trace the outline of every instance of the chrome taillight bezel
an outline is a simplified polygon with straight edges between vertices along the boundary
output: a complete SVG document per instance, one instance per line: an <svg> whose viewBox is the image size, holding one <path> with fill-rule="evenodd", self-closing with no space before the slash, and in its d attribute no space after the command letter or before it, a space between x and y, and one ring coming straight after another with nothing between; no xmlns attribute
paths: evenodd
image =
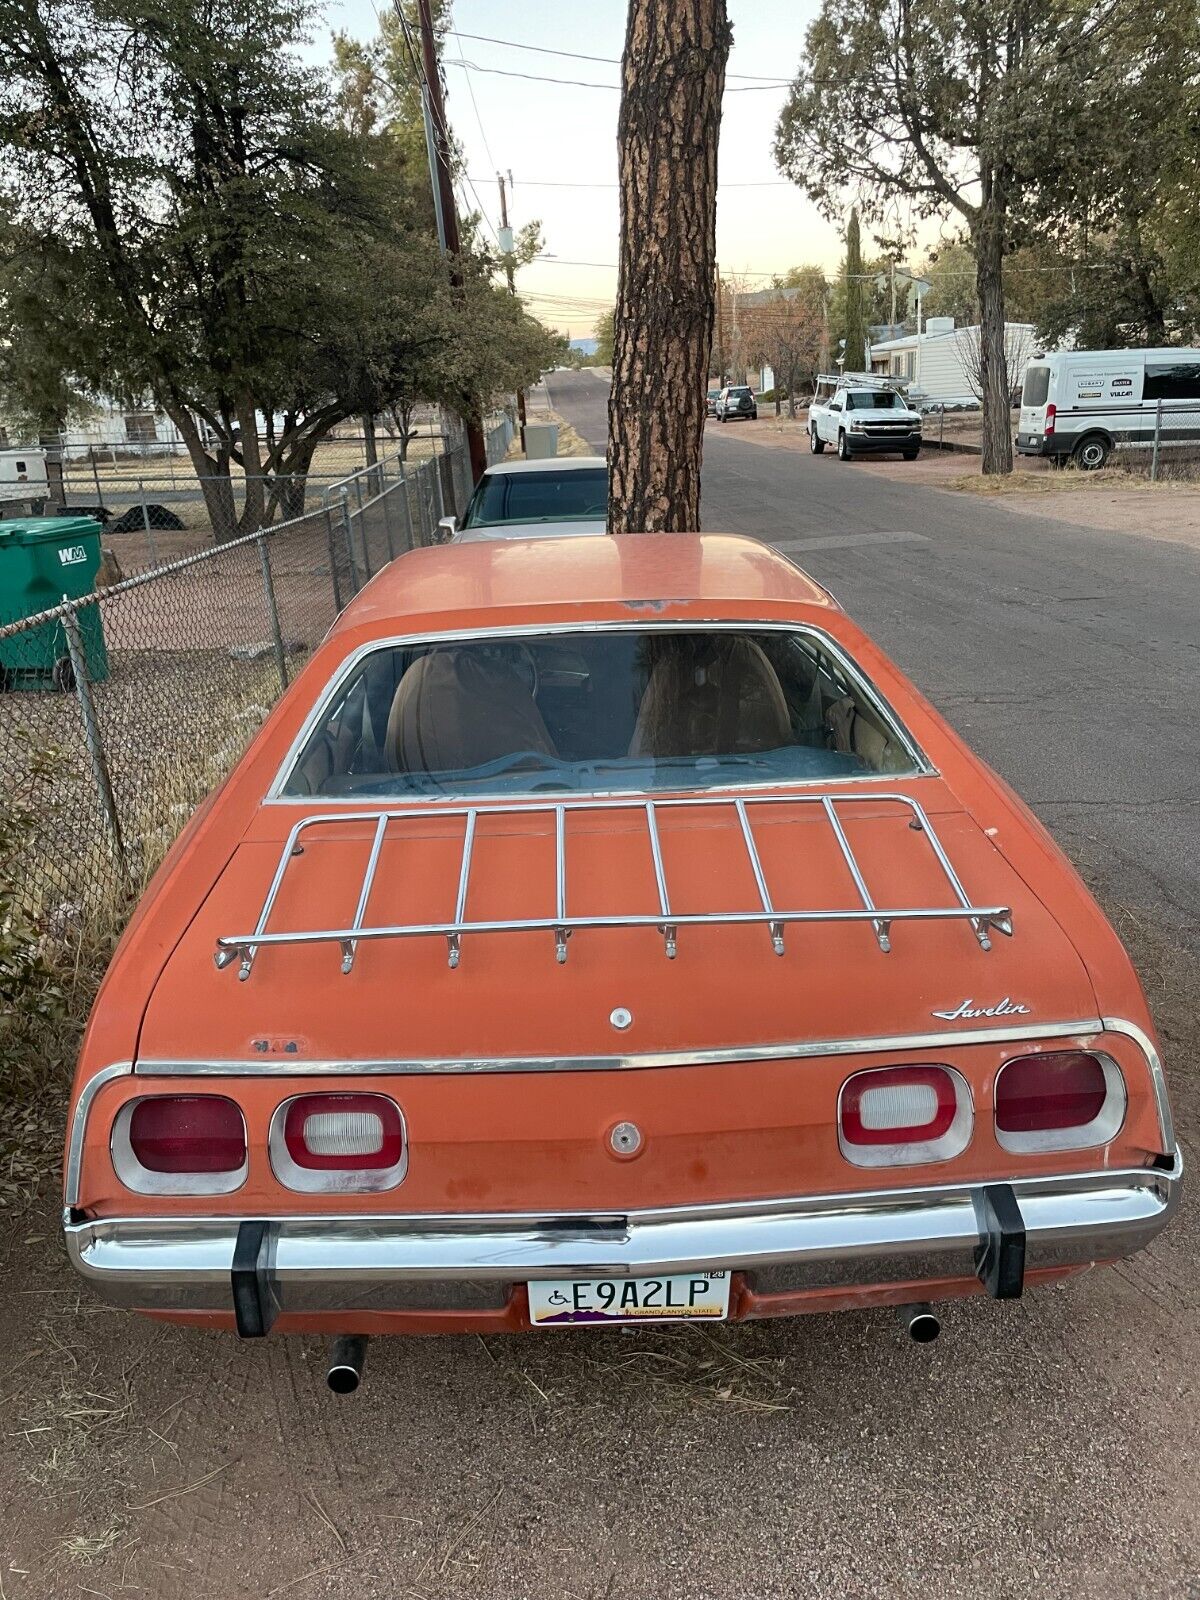
<svg viewBox="0 0 1200 1600"><path fill-rule="evenodd" d="M273 1172L278 1181L290 1190L303 1193L376 1193L393 1189L403 1182L408 1170L409 1146L407 1123L402 1108L390 1096L374 1091L353 1091L353 1098L378 1100L386 1104L396 1113L400 1126L401 1150L399 1160L389 1167L364 1169L302 1166L295 1161L288 1149L285 1133L288 1112L298 1100L344 1097L335 1089L311 1089L289 1097L277 1106L272 1116L268 1136L268 1152Z"/></svg>
<svg viewBox="0 0 1200 1600"><path fill-rule="evenodd" d="M1029 1154L1094 1148L1111 1142L1123 1127L1128 1107L1128 1093L1123 1072L1114 1059L1103 1052L1092 1050L1048 1051L1048 1055L1067 1054L1088 1056L1100 1066L1104 1075L1106 1094L1100 1110L1090 1122L1070 1127L1020 1131L1005 1130L1000 1127L996 1111L1001 1080L1008 1069L1036 1052L1026 1052L1007 1061L998 1070L993 1091L993 1122L996 1141L1008 1153Z"/></svg>
<svg viewBox="0 0 1200 1600"><path fill-rule="evenodd" d="M124 1187L134 1193L157 1196L176 1195L208 1196L234 1193L246 1182L249 1164L249 1142L245 1115L240 1105L228 1095L211 1096L159 1094L138 1096L125 1102L117 1113L110 1137L110 1155L115 1173ZM130 1134L132 1119L138 1107L149 1100L178 1100L200 1098L219 1099L234 1107L241 1120L243 1139L243 1158L239 1167L222 1171L195 1173L169 1173L145 1167L133 1150Z"/></svg>
<svg viewBox="0 0 1200 1600"><path fill-rule="evenodd" d="M848 1163L863 1168L900 1167L953 1160L970 1146L974 1128L974 1104L969 1084L962 1074L945 1062L898 1063L862 1069L846 1078L839 1091L836 1114L839 1149ZM865 1078L890 1073L914 1070L936 1071L946 1075L954 1093L955 1111L948 1128L936 1139L896 1142L856 1143L847 1138L844 1123L844 1107L847 1094Z"/></svg>

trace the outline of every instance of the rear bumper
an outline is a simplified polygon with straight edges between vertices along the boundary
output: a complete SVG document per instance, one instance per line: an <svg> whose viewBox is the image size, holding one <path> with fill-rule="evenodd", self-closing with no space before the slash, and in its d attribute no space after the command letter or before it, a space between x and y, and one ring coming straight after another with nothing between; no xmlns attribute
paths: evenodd
<svg viewBox="0 0 1200 1600"><path fill-rule="evenodd" d="M981 1257L996 1240L994 1195L1000 1190L1022 1237L1021 1271L1052 1272L1123 1257L1147 1245L1168 1221L1178 1202L1182 1162L1176 1153L1170 1167L1035 1178L997 1186L955 1186L620 1214L559 1215L323 1216L276 1218L129 1218L66 1222L67 1252L78 1271L111 1303L168 1314L232 1314L238 1300L237 1326L244 1334L266 1331L276 1315L503 1311L517 1286L532 1278L650 1277L723 1268L741 1273L751 1294L828 1296L834 1288L868 1291L893 1283L932 1284L987 1275ZM243 1315L246 1295L257 1301L263 1327Z"/></svg>
<svg viewBox="0 0 1200 1600"><path fill-rule="evenodd" d="M1021 455L1047 457L1070 454L1074 441L1068 439L1060 443L1057 435L1027 434L1017 433L1015 444L1016 452Z"/></svg>

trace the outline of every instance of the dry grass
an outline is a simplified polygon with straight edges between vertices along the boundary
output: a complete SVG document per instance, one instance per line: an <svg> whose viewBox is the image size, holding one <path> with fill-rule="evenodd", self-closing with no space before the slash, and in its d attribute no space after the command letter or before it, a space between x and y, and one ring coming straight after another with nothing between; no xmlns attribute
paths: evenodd
<svg viewBox="0 0 1200 1600"><path fill-rule="evenodd" d="M1148 491L1167 494L1196 489L1196 481L1179 478L1160 478L1157 482L1127 467L1107 467L1091 473L1065 467L1059 470L1043 471L1016 470L1010 474L985 475L977 472L939 480L938 487L992 497L1022 494L1050 494L1072 492Z"/></svg>
<svg viewBox="0 0 1200 1600"><path fill-rule="evenodd" d="M781 1358L747 1356L740 1352L737 1331L721 1326L682 1323L669 1327L632 1326L619 1330L616 1337L581 1336L578 1360L595 1376L608 1405L638 1406L642 1413L666 1418L692 1408L730 1409L743 1413L767 1414L791 1411L792 1386L786 1381ZM534 1433L538 1433L538 1418L558 1409L562 1399L545 1374L553 1348L551 1341L483 1343L495 1365L510 1370L524 1387Z"/></svg>

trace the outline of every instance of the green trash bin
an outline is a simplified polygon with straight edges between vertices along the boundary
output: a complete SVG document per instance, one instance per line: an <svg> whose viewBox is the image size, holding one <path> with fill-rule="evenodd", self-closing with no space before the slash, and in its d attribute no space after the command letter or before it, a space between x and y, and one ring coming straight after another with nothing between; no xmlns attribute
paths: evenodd
<svg viewBox="0 0 1200 1600"><path fill-rule="evenodd" d="M65 597L75 598L92 593L101 558L101 525L89 517L74 517L0 520L0 625L8 624L59 605ZM63 622L53 621L0 639L0 684L9 688L41 690L69 687L73 680ZM100 682L108 677L109 668L99 605L89 605L77 612L81 640L91 682Z"/></svg>

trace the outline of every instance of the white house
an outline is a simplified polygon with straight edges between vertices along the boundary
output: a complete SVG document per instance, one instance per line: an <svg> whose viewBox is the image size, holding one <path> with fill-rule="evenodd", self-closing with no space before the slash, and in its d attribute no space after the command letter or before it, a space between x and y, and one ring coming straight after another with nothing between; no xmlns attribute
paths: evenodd
<svg viewBox="0 0 1200 1600"><path fill-rule="evenodd" d="M944 404L971 405L979 402L979 324L956 328L952 318L931 318L922 333L913 333L869 345L869 363L873 372L907 379L914 397ZM1019 387L1026 364L1037 348L1036 329L1029 323L1005 323L1005 345L1010 391Z"/></svg>

